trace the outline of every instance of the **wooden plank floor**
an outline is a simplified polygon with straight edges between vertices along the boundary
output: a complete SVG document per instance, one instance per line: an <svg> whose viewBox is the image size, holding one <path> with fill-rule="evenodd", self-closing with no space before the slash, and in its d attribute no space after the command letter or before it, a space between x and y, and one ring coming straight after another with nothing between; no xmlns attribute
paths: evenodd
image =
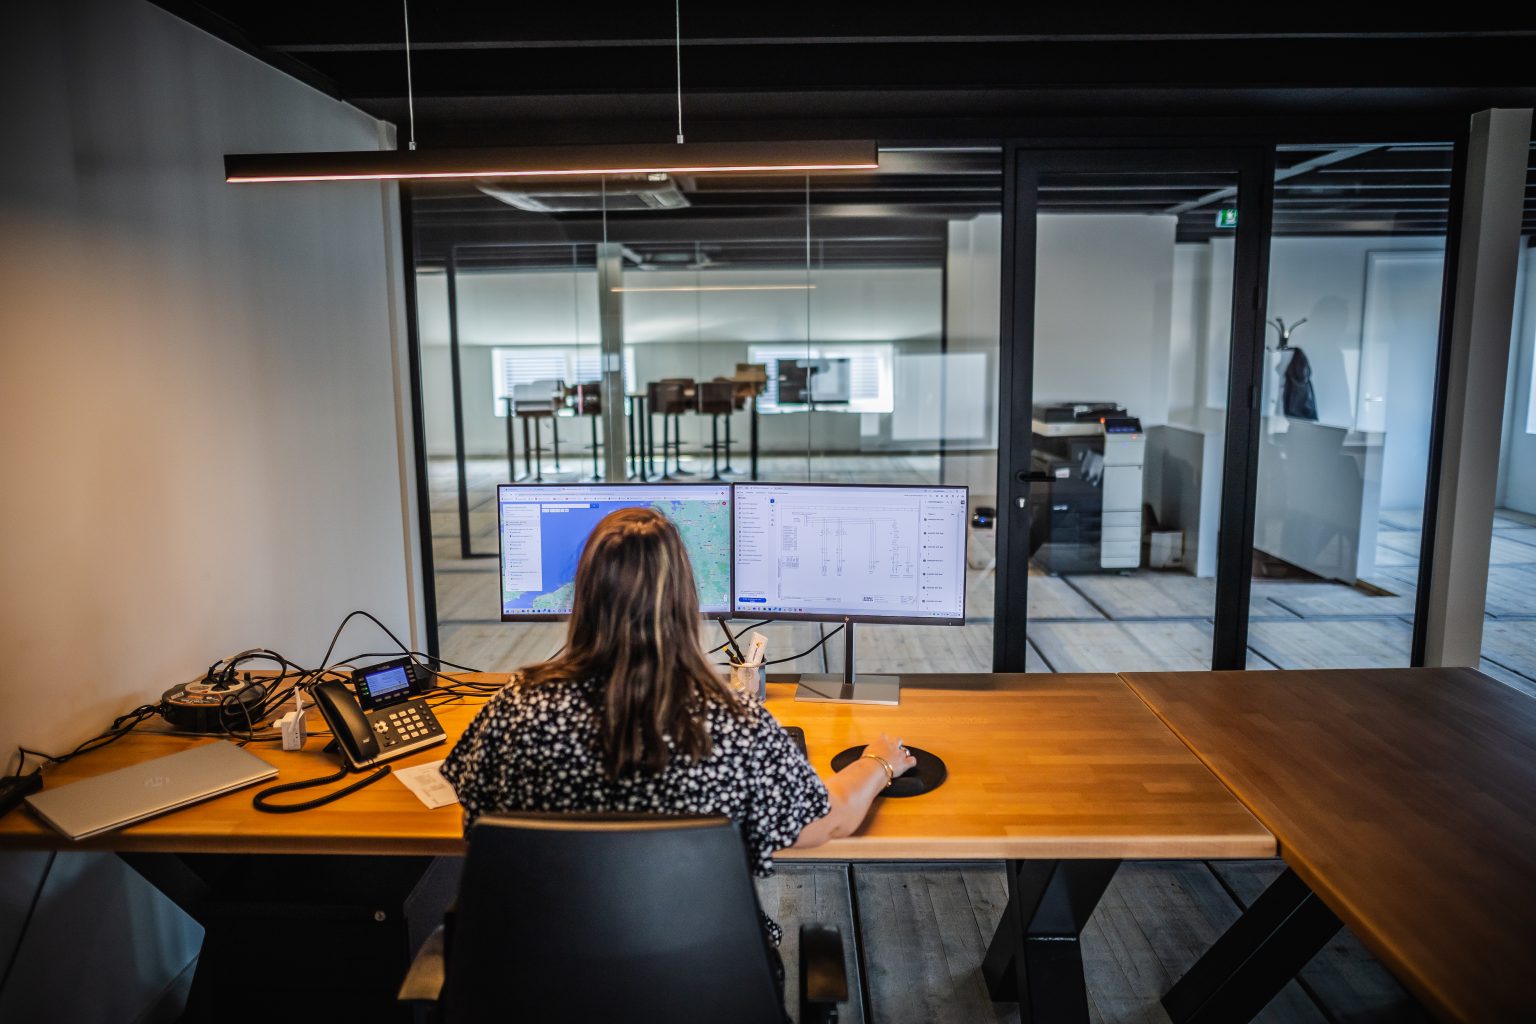
<svg viewBox="0 0 1536 1024"><path fill-rule="evenodd" d="M869 971L870 1014L863 1013L856 994L844 1010L846 1022L877 1020L882 1024L940 1024L1019 1020L1014 1004L990 1002L978 967L1007 899L1001 864L940 864L916 869L907 865L861 865L857 870L858 899ZM1278 861L1243 862L1131 862L1122 865L1082 934L1091 1020L1104 1024L1167 1024L1160 997L1284 868ZM1345 929L1255 1019L1263 1024L1427 1021L1424 1011ZM786 864L758 885L763 908L786 928L782 952L790 978L798 968L798 924L811 921L838 925L848 935L851 917L842 865ZM853 950L848 946L846 968L854 979Z"/></svg>
<svg viewBox="0 0 1536 1024"><path fill-rule="evenodd" d="M1091 671L1201 668L1208 664L1215 583L1176 572L1050 576L1032 569L1028 595L1028 666L1031 671ZM1250 602L1249 665L1254 668L1406 664L1416 584L1421 515L1415 510L1391 510L1381 513L1378 568L1370 579L1384 594L1328 582L1255 579ZM471 459L467 471L472 550L485 557L462 559L458 535L457 496L452 462L436 459L429 468L440 629L446 657L487 669L509 669L547 655L560 644L550 627L498 623L496 613L494 487L507 473L503 459ZM977 530L970 541L966 625L961 629L858 626L860 667L868 671L985 671L991 664L994 576L992 535ZM1536 567L1536 517L1501 509L1495 516L1488 589L1485 658L1490 674L1530 693L1536 687ZM938 461L930 456L798 457L765 457L762 470L775 478L924 484L938 481ZM821 637L815 624L765 626L774 656L806 650ZM836 671L841 669L842 643L832 640L824 663L819 652L783 666L785 671ZM577 476L572 462L565 477Z"/></svg>

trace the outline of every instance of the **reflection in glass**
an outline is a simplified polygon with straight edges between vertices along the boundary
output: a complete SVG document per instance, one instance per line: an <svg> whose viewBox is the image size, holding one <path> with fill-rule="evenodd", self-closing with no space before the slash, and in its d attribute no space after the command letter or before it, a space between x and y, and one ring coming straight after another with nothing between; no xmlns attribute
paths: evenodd
<svg viewBox="0 0 1536 1024"><path fill-rule="evenodd" d="M1254 580L1249 643L1251 653L1281 668L1407 665L1409 661L1434 393L1452 146L1427 143L1394 145L1303 145L1280 147L1268 299L1253 562Z"/></svg>
<svg viewBox="0 0 1536 1024"><path fill-rule="evenodd" d="M490 191L463 184L416 187L413 206L440 637L444 656L501 671L547 656L563 639L559 625L498 622L493 489L507 480L574 482L594 476L614 426L624 443L623 476L634 481L770 480L969 484L973 506L995 506L1001 153L990 150L888 150L878 172L805 175L752 174L671 176L664 181L526 183ZM866 627L859 664L870 671L988 670L992 646L991 516L973 532L968 623L963 629ZM767 625L771 658L809 649L830 626L802 622ZM839 671L842 648L836 641L785 670ZM622 374L624 397L617 403L592 385L614 369ZM470 556L461 549L456 524L462 507L469 517ZM459 457L465 466L464 501L457 496ZM458 388L450 354L459 353Z"/></svg>

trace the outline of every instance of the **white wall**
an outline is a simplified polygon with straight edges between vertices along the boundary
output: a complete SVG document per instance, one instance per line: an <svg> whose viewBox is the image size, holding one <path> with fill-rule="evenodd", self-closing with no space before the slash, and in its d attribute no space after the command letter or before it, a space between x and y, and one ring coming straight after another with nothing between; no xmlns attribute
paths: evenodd
<svg viewBox="0 0 1536 1024"><path fill-rule="evenodd" d="M264 644L304 662L317 660L342 613L362 605L402 631L412 623L411 528L397 395L403 352L397 321L399 272L393 191L375 184L232 186L222 181L222 154L233 151L376 148L386 141L377 122L234 50L146 2L77 1L32 8L9 31L0 73L15 104L8 130L16 156L0 164L0 335L5 339L5 372L0 377L0 434L9 496L0 515L0 632L7 655L0 685L0 748L65 749L227 653Z"/></svg>
<svg viewBox="0 0 1536 1024"><path fill-rule="evenodd" d="M971 454L946 453L943 462L943 483L969 486L973 505L997 505L997 413L1000 397L998 384L1001 300L1001 214L983 214L966 221L951 222L948 229L945 314L946 350L973 359L979 355L991 372L979 380L954 379L950 386L957 392L946 399L948 410L969 402L989 429L981 444L966 444L971 449L992 449Z"/></svg>
<svg viewBox="0 0 1536 1024"><path fill-rule="evenodd" d="M17 744L62 752L226 654L261 644L313 664L343 613L361 605L408 634L414 618L413 514L406 470L398 227L392 189L377 185L229 186L221 178L224 152L376 148L393 142L379 123L238 52L142 0L63 0L9 9L0 44L0 92L7 96L8 157L0 166L0 469L7 491L0 513L0 748L8 761ZM0 997L0 1019L130 1020L151 1012L196 951L202 930L108 854L63 853L42 873L19 853L0 856L0 874L26 883L0 887L0 926L17 965ZM17 926L31 901L38 900L25 932Z"/></svg>
<svg viewBox="0 0 1536 1024"><path fill-rule="evenodd" d="M1206 340L1212 254L1211 245L1188 243L1175 245L1170 320L1168 390L1169 422L1188 426L1199 422L1203 394L1202 383L1207 347Z"/></svg>
<svg viewBox="0 0 1536 1024"><path fill-rule="evenodd" d="M1118 402L1147 426L1167 423L1169 400L1169 346L1174 267L1175 216L1067 214L1038 216L1034 377L1034 401L1107 400Z"/></svg>
<svg viewBox="0 0 1536 1024"><path fill-rule="evenodd" d="M737 362L747 362L749 343L891 341L900 352L937 353L943 329L943 274L935 269L816 269L810 276L810 291L630 292L623 294L625 344L636 346L635 368L640 382L678 375L706 379L733 373ZM596 272L465 272L458 277L462 386L467 451L474 456L505 453L505 422L494 411L491 350L494 346L598 344ZM434 457L453 454L451 369L445 274L426 271L418 276L427 447ZM861 451L867 437L889 437L889 424L870 435L858 414L762 415L760 425L763 451ZM804 270L709 271L699 274L687 271L630 272L626 286L666 287L705 284L805 284ZM707 417L683 417L684 443L697 450L708 446L711 426ZM591 443L588 423L561 421L562 453L567 436L573 445ZM749 423L745 412L732 417L733 440L744 454Z"/></svg>
<svg viewBox="0 0 1536 1024"><path fill-rule="evenodd" d="M1362 325L1359 379L1355 424L1358 431L1385 431L1381 470L1380 507L1388 509L1415 509L1423 506L1429 460L1429 429L1432 421L1444 260L1442 251L1367 252L1365 310Z"/></svg>
<svg viewBox="0 0 1536 1024"><path fill-rule="evenodd" d="M1497 500L1499 506L1536 515L1536 390L1533 386L1533 375L1536 371L1536 253L1528 247L1522 247L1523 268L1510 355L1510 384L1506 399L1506 423L1502 438L1500 477Z"/></svg>

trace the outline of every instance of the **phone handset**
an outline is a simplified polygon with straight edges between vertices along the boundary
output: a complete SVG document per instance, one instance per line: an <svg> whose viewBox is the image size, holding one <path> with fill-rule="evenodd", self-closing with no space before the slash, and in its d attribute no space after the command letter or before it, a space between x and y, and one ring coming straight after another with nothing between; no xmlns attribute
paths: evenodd
<svg viewBox="0 0 1536 1024"><path fill-rule="evenodd" d="M362 708L344 683L332 679L316 685L312 692L312 699L333 735L348 769L359 770L368 767L378 759L380 748L372 726Z"/></svg>
<svg viewBox="0 0 1536 1024"><path fill-rule="evenodd" d="M446 733L423 698L432 690L431 676L409 656L354 671L350 692L346 684L332 679L316 685L312 694L335 739L345 763L355 771L446 741Z"/></svg>

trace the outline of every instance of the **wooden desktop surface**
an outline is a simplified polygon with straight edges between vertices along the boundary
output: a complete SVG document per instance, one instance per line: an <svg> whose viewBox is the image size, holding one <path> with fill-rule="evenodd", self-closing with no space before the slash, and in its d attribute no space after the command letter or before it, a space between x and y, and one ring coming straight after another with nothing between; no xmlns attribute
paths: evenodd
<svg viewBox="0 0 1536 1024"><path fill-rule="evenodd" d="M948 765L949 780L935 792L914 798L880 801L859 834L808 851L783 851L782 859L1212 858L1273 856L1275 840L1125 685L1112 675L1027 675L910 677L899 707L795 703L792 684L770 684L769 707L782 723L804 728L812 763L826 775L833 754L885 730L938 754ZM20 809L0 820L0 848L35 847L183 852L454 854L462 852L461 809L456 805L429 811L399 782L389 778L320 809L287 815L260 814L252 808L249 788L74 845ZM208 741L176 736L145 727L109 746L47 771L48 786L87 777ZM271 743L248 748L280 769L278 783L333 773L337 761L319 751L326 738L313 736L304 751L284 752ZM481 701L439 707L438 715L451 739L462 733ZM451 748L447 743L394 762L399 767L439 760ZM500 682L505 675L467 677ZM288 796L309 799L316 790Z"/></svg>
<svg viewBox="0 0 1536 1024"><path fill-rule="evenodd" d="M1536 865L1536 701L1470 669L1423 669L1123 674L1126 681L1277 837L1285 861L1423 1002L1449 1019L1536 1020Z"/></svg>

